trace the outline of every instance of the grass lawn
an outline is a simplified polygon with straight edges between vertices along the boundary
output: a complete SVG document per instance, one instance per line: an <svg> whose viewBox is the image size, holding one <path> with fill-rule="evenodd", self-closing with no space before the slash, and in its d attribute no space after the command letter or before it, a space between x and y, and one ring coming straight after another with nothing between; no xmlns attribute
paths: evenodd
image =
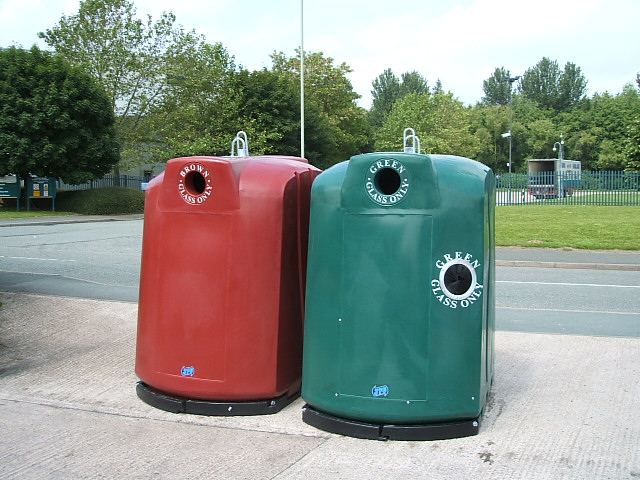
<svg viewBox="0 0 640 480"><path fill-rule="evenodd" d="M640 250L640 207L634 206L524 205L520 206L496 206L496 244L500 246L544 247L560 248L567 247L579 249L610 250Z"/></svg>
<svg viewBox="0 0 640 480"><path fill-rule="evenodd" d="M25 211L16 212L15 208L4 208L0 207L0 219L23 218L29 218L49 216L64 216L73 215L73 213L67 212L57 212L34 210L29 212Z"/></svg>
<svg viewBox="0 0 640 480"><path fill-rule="evenodd" d="M542 247L605 250L640 250L640 206L590 206L556 205L515 205L496 207L496 245L501 246ZM67 212L33 211L27 212L0 207L0 219L60 215L72 215Z"/></svg>

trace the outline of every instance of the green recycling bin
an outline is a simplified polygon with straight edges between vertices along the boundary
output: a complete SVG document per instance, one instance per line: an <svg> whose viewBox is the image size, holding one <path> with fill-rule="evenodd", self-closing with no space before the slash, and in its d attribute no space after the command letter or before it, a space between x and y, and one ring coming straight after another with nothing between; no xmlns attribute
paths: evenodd
<svg viewBox="0 0 640 480"><path fill-rule="evenodd" d="M327 431L360 438L410 440L432 440L476 435L491 385L494 368L495 283L494 236L495 180L491 169L475 161L457 156L408 153L374 153L355 156L326 170L316 178L312 188L302 383L303 422Z"/></svg>

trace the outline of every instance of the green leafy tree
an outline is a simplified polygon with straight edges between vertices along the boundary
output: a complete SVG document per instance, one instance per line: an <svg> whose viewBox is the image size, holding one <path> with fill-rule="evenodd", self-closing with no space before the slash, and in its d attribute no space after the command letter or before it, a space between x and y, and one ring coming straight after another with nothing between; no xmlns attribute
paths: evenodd
<svg viewBox="0 0 640 480"><path fill-rule="evenodd" d="M566 131L568 136L566 141L568 154L567 157L572 160L577 160L582 162L582 168L586 170L588 169L592 169L596 166L594 160L597 157L600 146L598 138L594 132L568 129L562 129Z"/></svg>
<svg viewBox="0 0 640 480"><path fill-rule="evenodd" d="M501 105L486 106L480 103L472 108L471 123L471 130L480 142L480 151L475 158L489 166L496 172L503 172L508 170L509 153L509 138L502 135L509 131L509 106ZM534 153L533 144L540 146L539 151L546 151L538 137L534 142L531 137L533 129L535 137L539 136L532 127L546 125L551 129L550 137L555 135L554 141L558 140L560 131L554 127L553 114L546 110L540 109L535 102L520 95L513 95L513 114L511 143L512 149L511 161L512 165L512 171L527 171L527 159L536 158L540 153ZM550 150L553 146L553 142L547 146Z"/></svg>
<svg viewBox="0 0 640 480"><path fill-rule="evenodd" d="M559 101L559 84L561 72L557 62L544 57L536 66L528 69L524 74L520 84L522 94L536 102L540 107L544 108L555 109Z"/></svg>
<svg viewBox="0 0 640 480"><path fill-rule="evenodd" d="M356 100L361 97L355 92L347 75L353 71L344 63L335 66L333 58L324 56L322 52L305 53L305 124L308 111L322 117L323 128L327 134L326 139L335 147L327 156L317 160L317 166L324 168L344 160L367 149L369 141L369 125L366 118L366 111L357 105ZM272 71L283 74L292 79L300 87L300 56L287 58L283 52L272 54ZM306 142L306 126L305 128L305 144Z"/></svg>
<svg viewBox="0 0 640 480"><path fill-rule="evenodd" d="M478 106L474 107L471 111L471 130L480 143L480 150L475 159L489 166L496 172L506 171L508 159L508 139L505 139L502 135L509 130L508 112L508 108L502 105L495 105L486 107Z"/></svg>
<svg viewBox="0 0 640 480"><path fill-rule="evenodd" d="M502 105L508 105L511 97L511 90L512 84L508 81L511 77L510 72L503 67L495 69L494 73L486 80L483 81L483 86L484 96L481 102L482 104L487 106Z"/></svg>
<svg viewBox="0 0 640 480"><path fill-rule="evenodd" d="M557 157L557 152L553 152L553 148L555 143L560 141L560 133L554 123L551 119L542 119L527 123L526 128L527 132L525 137L528 148L529 158L536 158L540 159ZM564 152L566 158L568 152Z"/></svg>
<svg viewBox="0 0 640 480"><path fill-rule="evenodd" d="M523 95L536 102L540 107L557 111L564 111L569 109L584 100L587 82L581 72L580 68L569 62L565 66L562 71L557 62L544 57L537 65L527 70L523 76L520 85L520 90Z"/></svg>
<svg viewBox="0 0 640 480"><path fill-rule="evenodd" d="M391 69L385 69L372 83L372 106L369 112L369 120L372 126L379 127L383 124L385 118L391 111L395 103L401 96L401 90L400 81Z"/></svg>
<svg viewBox="0 0 640 480"><path fill-rule="evenodd" d="M637 115L630 123L628 129L628 136L625 147L626 169L636 171L640 171L640 115ZM640 78L639 83L640 85Z"/></svg>
<svg viewBox="0 0 640 480"><path fill-rule="evenodd" d="M560 77L559 84L559 104L556 110L564 111L573 107L584 101L587 87L587 82L579 67L573 63L567 62Z"/></svg>
<svg viewBox="0 0 640 480"><path fill-rule="evenodd" d="M556 156L552 149L555 142L560 140L560 133L564 134L565 142L570 138L569 131L565 128L558 126L558 114L554 111L540 107L538 103L523 95L513 95L513 102L512 171L526 172L528 168L528 160L534 158L552 158ZM567 153L571 152L571 148L565 148Z"/></svg>
<svg viewBox="0 0 640 480"><path fill-rule="evenodd" d="M108 97L97 82L79 68L72 67L62 56L42 51L35 46L28 50L11 47L0 50L0 175L17 174L24 179L29 175L58 177L68 183L79 183L101 176L109 171L119 159L118 143L115 135L113 111Z"/></svg>
<svg viewBox="0 0 640 480"><path fill-rule="evenodd" d="M300 105L299 86L288 76L276 71L263 69L255 72L242 71L237 77L236 98L235 104L239 107L234 119L228 119L230 123L247 132L250 138L251 154L271 154L300 156ZM305 114L305 156L312 164L322 166L324 159L337 155L335 143L331 136L331 125L318 106L312 102L307 106Z"/></svg>
<svg viewBox="0 0 640 480"><path fill-rule="evenodd" d="M411 93L398 101L380 129L376 132L375 141L376 151L402 151L402 135L405 128L410 127L414 128L420 140L423 153L450 154L475 158L481 150L480 143L477 137L471 133L471 110L465 106L450 93L433 95Z"/></svg>
<svg viewBox="0 0 640 480"><path fill-rule="evenodd" d="M369 121L374 128L380 127L383 123L385 118L391 111L395 103L400 99L411 93L421 94L425 93L429 93L428 81L416 71L406 72L402 74L399 80L391 69L387 69L374 80L373 79L371 92L372 96L372 106L368 114ZM438 86L441 88L441 84L439 80Z"/></svg>
<svg viewBox="0 0 640 480"><path fill-rule="evenodd" d="M247 133L250 143L250 152L257 155L268 154L300 155L299 91L286 76L265 69L251 72L243 69L233 74L225 85L228 94L223 97L209 99L207 104L202 104L202 115L195 116L194 129L184 130L188 135L183 148L190 154L229 154L232 140L240 129ZM170 126L178 132L182 121L175 118L176 126ZM307 124L313 123L313 117L307 120ZM187 103L187 115L190 113ZM201 138L200 142L193 141Z"/></svg>
<svg viewBox="0 0 640 480"><path fill-rule="evenodd" d="M630 121L640 115L640 92L629 83L618 95L612 95L608 93L600 94L595 94L584 102L581 107L570 112L568 118L563 119L563 123L570 126L566 130L569 144L572 148L570 158L583 161L583 168L611 170L623 169L626 165L625 146L629 136L629 128ZM572 145L574 138L577 143Z"/></svg>
<svg viewBox="0 0 640 480"><path fill-rule="evenodd" d="M231 141L237 131L237 118L238 110L236 90L239 86L235 80L236 73L234 61L220 43L210 44L203 41L197 41L185 47L175 46L182 51L170 55L170 60L166 65L166 76L162 94L141 120L145 129L152 135L138 148L145 148L148 157L159 160L186 155L205 155L228 154Z"/></svg>
<svg viewBox="0 0 640 480"><path fill-rule="evenodd" d="M427 80L420 74L416 71L412 71L401 74L401 79L400 86L401 98L411 93L422 94L429 93L429 88ZM442 88L441 83L440 84L440 88Z"/></svg>
<svg viewBox="0 0 640 480"><path fill-rule="evenodd" d="M624 149L625 145L623 144L619 144L609 139L605 138L600 142L598 155L595 163L593 166L599 170L612 171L622 170L626 167L626 162Z"/></svg>
<svg viewBox="0 0 640 480"><path fill-rule="evenodd" d="M436 84L433 88L431 94L432 92L435 96L437 94L441 94L445 93L443 87L442 81L441 81L439 77L436 82Z"/></svg>
<svg viewBox="0 0 640 480"><path fill-rule="evenodd" d="M132 1L124 0L82 0L77 15L63 16L55 27L38 34L45 42L74 65L81 66L102 85L108 95L117 119L117 128L123 152L123 164L138 164L147 162L148 158L139 152L139 146L149 140L150 132L144 128L144 120L157 105L165 92L167 68L173 64L173 59L203 40L193 33L186 33L175 26L175 15L164 12L156 22L149 15L144 21L136 17L136 10Z"/></svg>

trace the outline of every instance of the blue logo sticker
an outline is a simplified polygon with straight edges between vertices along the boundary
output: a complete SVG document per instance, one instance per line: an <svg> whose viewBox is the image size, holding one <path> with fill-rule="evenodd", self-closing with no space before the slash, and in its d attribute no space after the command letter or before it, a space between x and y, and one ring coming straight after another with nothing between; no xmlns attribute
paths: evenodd
<svg viewBox="0 0 640 480"><path fill-rule="evenodd" d="M189 367L182 367L181 371L181 375L184 376L194 376L195 372L195 367L191 366Z"/></svg>
<svg viewBox="0 0 640 480"><path fill-rule="evenodd" d="M388 396L389 392L389 388L386 384L381 386L374 386L372 389L372 393L373 397L379 397L384 396L384 397Z"/></svg>

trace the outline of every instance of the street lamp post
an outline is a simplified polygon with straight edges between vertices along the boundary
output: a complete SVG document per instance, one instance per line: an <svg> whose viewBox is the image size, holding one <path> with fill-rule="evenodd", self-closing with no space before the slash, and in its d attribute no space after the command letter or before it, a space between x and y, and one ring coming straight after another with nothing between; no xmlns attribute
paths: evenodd
<svg viewBox="0 0 640 480"><path fill-rule="evenodd" d="M509 110L510 114L509 123L509 136L508 134L509 140L509 165L508 163L509 171L510 175L512 171L512 119L513 115L512 108L512 84L522 78L521 76L517 76L508 78L509 88Z"/></svg>
<svg viewBox="0 0 640 480"><path fill-rule="evenodd" d="M555 142L553 148L554 153L558 150L558 159L563 161L564 157L564 145L563 134L560 134L560 142ZM558 148L555 147L558 146Z"/></svg>

